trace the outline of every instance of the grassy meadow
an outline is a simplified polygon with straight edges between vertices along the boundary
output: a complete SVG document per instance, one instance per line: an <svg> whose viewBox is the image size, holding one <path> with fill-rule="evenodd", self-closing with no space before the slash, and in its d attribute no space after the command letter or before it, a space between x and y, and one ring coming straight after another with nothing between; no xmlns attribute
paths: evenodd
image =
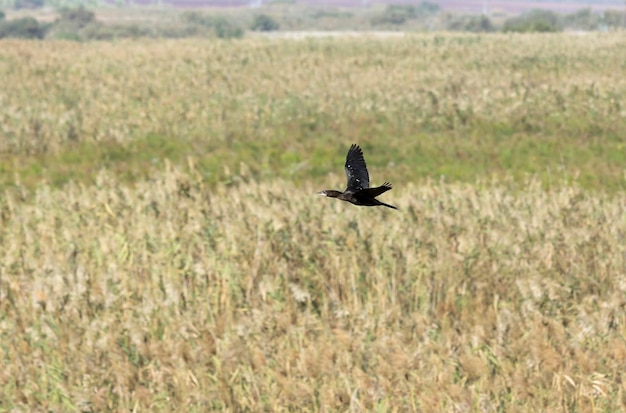
<svg viewBox="0 0 626 413"><path fill-rule="evenodd" d="M0 185L14 181L16 174L26 187L45 178L55 187L73 179L91 183L99 167L111 168L126 181L144 178L166 158L179 165L192 155L207 183L223 182L225 167L235 174L243 161L254 179L282 178L298 182L325 177L333 163L352 141L363 144L370 166L383 168L388 179L411 180L429 177L475 182L476 176L537 174L544 181L564 176L577 177L583 186L623 189L626 79L623 75L626 37L619 33L586 35L417 35L400 38L317 39L297 41L254 39L239 41L181 40L96 43L3 41L0 50L0 165Z"/></svg>
<svg viewBox="0 0 626 413"><path fill-rule="evenodd" d="M0 337L0 411L95 411L193 412L216 411L614 412L626 410L626 222L625 161L626 33L585 35L459 35L429 34L390 38L194 40L97 43L0 41ZM322 188L344 189L343 160L352 142L362 145L374 185L390 180L395 188L380 198L401 209L361 208L313 195Z"/></svg>

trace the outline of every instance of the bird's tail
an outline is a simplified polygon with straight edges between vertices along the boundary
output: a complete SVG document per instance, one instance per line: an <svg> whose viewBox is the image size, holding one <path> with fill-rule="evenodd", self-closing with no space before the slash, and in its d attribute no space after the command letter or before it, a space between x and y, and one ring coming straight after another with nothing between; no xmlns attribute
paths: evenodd
<svg viewBox="0 0 626 413"><path fill-rule="evenodd" d="M380 201L379 202L381 206L384 206L397 210L398 210L398 208L392 205L384 203Z"/></svg>

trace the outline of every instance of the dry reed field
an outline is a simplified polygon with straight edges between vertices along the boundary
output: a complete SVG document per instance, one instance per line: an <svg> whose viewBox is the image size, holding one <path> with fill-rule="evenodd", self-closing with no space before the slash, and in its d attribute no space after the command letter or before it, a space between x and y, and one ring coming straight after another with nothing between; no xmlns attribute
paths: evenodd
<svg viewBox="0 0 626 413"><path fill-rule="evenodd" d="M2 208L2 342L5 367L1 373L3 410L25 411L204 411L211 410L244 411L618 411L626 408L623 368L626 361L626 275L624 195L609 197L589 194L572 187L546 192L534 181L521 188L512 183L479 188L464 184L403 185L391 198L402 211L359 208L311 195L313 189L281 181L208 189L198 176L171 169L133 188L123 187L103 172L92 187L70 185L61 192L42 186L28 205L11 195Z"/></svg>
<svg viewBox="0 0 626 413"><path fill-rule="evenodd" d="M389 39L353 39L127 42L114 43L0 42L0 357L0 411L159 412L252 411L391 412L626 412L626 229L623 140L626 133L623 67L626 35L615 33L589 36L423 35ZM318 190L345 185L341 170L348 145L362 143L374 185L390 179L395 188L381 197L401 210L359 207L313 195Z"/></svg>

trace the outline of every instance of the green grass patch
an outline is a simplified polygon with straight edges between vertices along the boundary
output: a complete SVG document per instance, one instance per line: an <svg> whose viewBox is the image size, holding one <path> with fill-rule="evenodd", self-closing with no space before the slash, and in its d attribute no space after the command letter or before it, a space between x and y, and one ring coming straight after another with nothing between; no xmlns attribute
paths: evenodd
<svg viewBox="0 0 626 413"><path fill-rule="evenodd" d="M511 134L505 137L501 132L501 125L495 125L492 131L481 130L462 134L457 132L418 134L380 139L370 137L362 140L337 137L327 130L317 142L297 140L287 144L278 141L272 144L246 142L237 140L231 145L220 145L198 138L193 140L168 138L158 135L151 135L124 143L80 143L65 147L57 153L30 155L2 155L0 170L0 187L10 187L18 182L31 189L44 181L58 188L70 181L92 184L99 170L105 169L114 173L122 184L145 179L162 168L166 159L178 168L188 168L190 158L195 169L207 183L236 182L242 179L267 180L277 178L289 179L297 183L319 179L323 186L342 186L345 154L351 142L363 146L373 185L389 180L397 185L429 179L444 179L448 181L473 182L486 179L508 177L523 181L530 175L537 176L548 186L576 180L579 184L588 189L612 191L623 190L625 186L623 173L626 162L626 149L616 139L598 139L590 140L538 135ZM328 174L337 175L341 178L328 183Z"/></svg>

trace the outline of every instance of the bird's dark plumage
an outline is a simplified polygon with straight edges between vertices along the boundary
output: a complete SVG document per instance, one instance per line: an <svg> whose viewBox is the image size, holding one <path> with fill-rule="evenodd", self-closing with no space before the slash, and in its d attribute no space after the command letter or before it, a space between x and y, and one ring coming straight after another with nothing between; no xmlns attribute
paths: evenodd
<svg viewBox="0 0 626 413"><path fill-rule="evenodd" d="M369 188L369 176L361 148L357 145L353 144L350 148L346 157L345 170L347 181L347 186L344 192L333 190L325 190L318 193L318 194L339 199L360 206L385 206L390 208L397 209L396 207L382 202L374 198L393 188L391 184L386 181L381 187Z"/></svg>

